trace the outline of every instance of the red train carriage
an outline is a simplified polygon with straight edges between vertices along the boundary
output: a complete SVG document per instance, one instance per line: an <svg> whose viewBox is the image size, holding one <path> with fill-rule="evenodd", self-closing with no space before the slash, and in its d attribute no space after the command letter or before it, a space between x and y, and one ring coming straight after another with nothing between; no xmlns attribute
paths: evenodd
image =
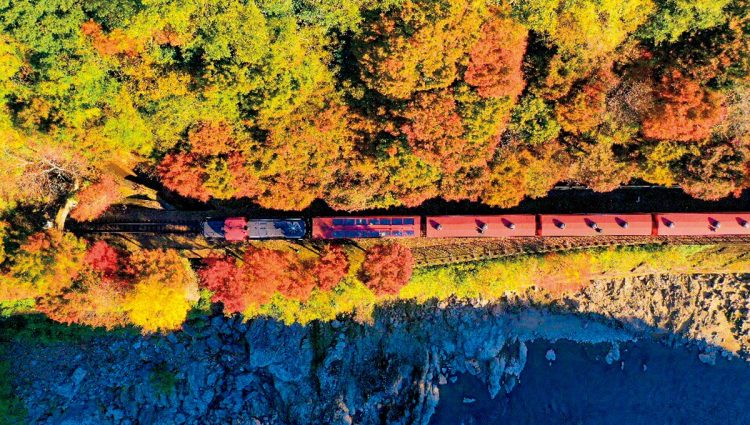
<svg viewBox="0 0 750 425"><path fill-rule="evenodd" d="M243 217L230 217L225 220L223 228L225 240L230 241L242 241L246 240L248 236L247 227L247 219Z"/></svg>
<svg viewBox="0 0 750 425"><path fill-rule="evenodd" d="M661 236L685 236L704 235L708 236L717 235L750 235L750 213L661 213L659 214L654 214L656 225L657 234Z"/></svg>
<svg viewBox="0 0 750 425"><path fill-rule="evenodd" d="M476 216L431 216L426 218L426 237L431 238L489 237L507 237L534 236L536 232L536 220L534 215L498 215Z"/></svg>
<svg viewBox="0 0 750 425"><path fill-rule="evenodd" d="M321 218L317 217L312 219L312 238L317 239L346 239L369 238L408 238L421 236L421 218L417 216L363 216L361 217L333 217Z"/></svg>
<svg viewBox="0 0 750 425"><path fill-rule="evenodd" d="M561 214L559 215L540 215L539 230L539 236L585 236L616 235L637 235L644 236L653 234L653 220L651 214Z"/></svg>

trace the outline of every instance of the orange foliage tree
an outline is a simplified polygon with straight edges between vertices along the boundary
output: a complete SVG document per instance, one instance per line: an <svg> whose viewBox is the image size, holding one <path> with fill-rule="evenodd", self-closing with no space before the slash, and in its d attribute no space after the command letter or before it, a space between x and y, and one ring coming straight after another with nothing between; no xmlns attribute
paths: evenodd
<svg viewBox="0 0 750 425"><path fill-rule="evenodd" d="M143 42L128 36L120 29L116 29L108 34L103 33L101 25L91 20L81 24L81 30L83 34L91 39L94 48L103 56L110 56L122 54L131 57L135 57L143 47Z"/></svg>
<svg viewBox="0 0 750 425"><path fill-rule="evenodd" d="M312 275L317 279L319 289L325 291L330 290L337 286L338 284L349 271L349 261L347 255L341 247L336 245L326 245L321 251L319 258L312 268Z"/></svg>
<svg viewBox="0 0 750 425"><path fill-rule="evenodd" d="M52 229L47 231L33 234L23 243L13 257L12 261L8 268L7 275L0 279L0 301L39 297L47 295L60 293L63 289L70 286L84 267L85 243L71 234Z"/></svg>
<svg viewBox="0 0 750 425"><path fill-rule="evenodd" d="M224 121L200 121L190 131L187 138L191 149L187 152L175 152L167 154L157 168L163 182L166 187L184 196L206 201L211 198L227 199L233 197L253 197L259 193L258 180L247 170L245 157L239 148L240 144L234 137L231 125Z"/></svg>
<svg viewBox="0 0 750 425"><path fill-rule="evenodd" d="M604 120L607 107L607 93L618 83L617 79L609 69L602 69L578 88L574 88L568 95L557 104L555 109L558 123L566 131L574 133L584 133L593 129Z"/></svg>
<svg viewBox="0 0 750 425"><path fill-rule="evenodd" d="M363 81L371 88L388 97L399 99L407 99L417 91L446 88L457 78L457 66L473 41L482 20L481 3L471 0L408 0L383 12L365 25L355 44L355 51L359 64Z"/></svg>
<svg viewBox="0 0 750 425"><path fill-rule="evenodd" d="M515 98L521 94L525 85L522 69L522 64L527 42L527 31L525 27L510 19L494 17L482 25L479 40L475 43L470 52L470 60L463 79L470 85L477 88L479 95L483 97L501 97L506 96Z"/></svg>
<svg viewBox="0 0 750 425"><path fill-rule="evenodd" d="M165 186L183 196L190 197L203 201L210 199L211 193L203 184L208 178L207 173L200 168L200 159L196 154L180 152L166 155L158 167L158 171Z"/></svg>
<svg viewBox="0 0 750 425"><path fill-rule="evenodd" d="M445 169L453 171L462 165L455 160L463 153L462 148L466 146L466 142L463 138L464 128L456 103L450 91L446 91L441 93L425 92L417 94L414 101L410 102L404 114L407 123L402 126L401 130L406 136L407 141L417 157L436 164L442 164Z"/></svg>
<svg viewBox="0 0 750 425"><path fill-rule="evenodd" d="M361 278L367 287L374 291L376 295L396 295L404 285L408 282L411 277L414 264L414 260L410 249L398 243L385 243L376 245L367 250L364 261L360 270Z"/></svg>
<svg viewBox="0 0 750 425"><path fill-rule="evenodd" d="M225 121L202 121L197 124L189 131L188 138L191 147L190 151L198 155L205 156L215 156L228 153L237 148L237 144L233 135L233 128Z"/></svg>
<svg viewBox="0 0 750 425"><path fill-rule="evenodd" d="M89 221L97 218L103 214L109 207L121 197L120 188L114 177L109 174L105 174L101 176L100 180L86 187L78 193L78 204L71 212L71 218L77 221Z"/></svg>
<svg viewBox="0 0 750 425"><path fill-rule="evenodd" d="M648 138L660 140L693 141L705 139L711 134L712 127L720 123L725 115L724 98L721 94L709 91L702 87L698 83L683 76L681 72L675 70L664 76L656 88L657 102L646 115L643 121L643 135Z"/></svg>
<svg viewBox="0 0 750 425"><path fill-rule="evenodd" d="M223 199L232 197L253 196L257 193L258 183L245 169L245 161L241 154L237 152L219 156L206 156L198 155L192 152L179 152L166 155L158 167L158 171L165 186L183 196L195 198L202 201L206 201L213 197Z"/></svg>
<svg viewBox="0 0 750 425"><path fill-rule="evenodd" d="M198 271L202 285L213 292L212 301L222 303L228 313L242 312L251 306L256 306L269 302L276 292L293 299L304 301L308 299L316 283L314 277L293 253L270 249L250 247L245 251L241 263L233 258L220 258L207 260L205 266Z"/></svg>
<svg viewBox="0 0 750 425"><path fill-rule="evenodd" d="M261 304L269 301L276 291L288 297L303 301L309 297L315 284L314 280L306 271L297 257L293 253L263 248L249 247L244 254L242 268L249 281L250 286L245 295L249 298L247 304Z"/></svg>
<svg viewBox="0 0 750 425"><path fill-rule="evenodd" d="M250 163L259 164L258 176L265 190L259 192L258 202L265 207L279 209L301 209L307 207L314 199L323 197L327 186L334 184L333 177L353 154L353 147L356 136L350 128L349 109L330 94L322 93L320 102L310 102L301 106L288 117L277 122L268 132L268 136L260 148L251 152Z"/></svg>
<svg viewBox="0 0 750 425"><path fill-rule="evenodd" d="M77 281L75 287L66 288L60 294L44 297L37 302L36 309L46 315L51 319L59 322L69 324L73 323L110 329L128 324L128 317L123 308L124 299L128 288L119 281L92 273L86 273Z"/></svg>

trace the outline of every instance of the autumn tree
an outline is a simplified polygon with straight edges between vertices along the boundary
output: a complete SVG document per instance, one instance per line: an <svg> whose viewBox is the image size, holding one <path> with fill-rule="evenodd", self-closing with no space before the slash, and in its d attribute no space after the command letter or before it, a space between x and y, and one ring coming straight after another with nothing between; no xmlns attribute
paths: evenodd
<svg viewBox="0 0 750 425"><path fill-rule="evenodd" d="M466 143L463 138L464 132L463 122L457 110L457 106L451 91L439 93L425 92L417 94L415 100L409 103L403 117L408 121L400 128L416 156L431 163L440 165L448 171L454 171L461 164L456 162L462 155Z"/></svg>
<svg viewBox="0 0 750 425"><path fill-rule="evenodd" d="M223 302L226 312L244 312L248 307L266 304L277 292L287 297L301 301L307 300L316 284L316 279L302 263L297 256L290 252L252 246L247 248L240 262L233 258L210 259L198 272L203 286L213 292L212 301Z"/></svg>
<svg viewBox="0 0 750 425"><path fill-rule="evenodd" d="M250 290L249 281L238 266L235 258L231 257L213 258L204 261L205 265L197 271L202 285L213 293L212 298L212 302L221 302L227 312L243 312L248 306L245 294Z"/></svg>
<svg viewBox="0 0 750 425"><path fill-rule="evenodd" d="M53 320L63 323L70 324L74 323L84 325L109 329L129 324L129 319L124 307L127 288L119 281L96 274L84 273L77 281L74 287L66 288L60 293L43 297L37 302L36 309Z"/></svg>
<svg viewBox="0 0 750 425"><path fill-rule="evenodd" d="M479 95L485 97L507 97L516 98L521 94L525 84L521 67L527 44L527 29L511 19L494 17L482 25L479 38L470 51L470 60L464 76L465 82L477 88Z"/></svg>
<svg viewBox="0 0 750 425"><path fill-rule="evenodd" d="M563 130L574 133L584 133L593 129L605 119L607 104L607 94L618 82L614 75L608 69L604 68L592 76L592 78L580 85L577 89L573 89L569 94L556 105L556 117Z"/></svg>
<svg viewBox="0 0 750 425"><path fill-rule="evenodd" d="M351 130L348 118L349 111L334 92L319 93L321 98L303 105L291 116L279 121L269 129L268 136L259 148L251 152L248 161L259 165L254 174L260 180L263 191L258 194L258 203L269 208L298 210L307 207L314 199L324 197L326 186L335 183L332 179L349 158L355 155L354 146L359 137Z"/></svg>
<svg viewBox="0 0 750 425"><path fill-rule="evenodd" d="M398 243L386 243L373 246L367 250L360 272L362 281L377 295L395 295L408 282L411 277L414 264L414 260L410 249Z"/></svg>
<svg viewBox="0 0 750 425"><path fill-rule="evenodd" d="M235 152L214 156L201 155L191 152L180 152L167 154L158 167L158 171L165 186L184 196L206 201L212 198L227 199L235 197L252 196L257 196L259 183L255 177L248 171L246 161L241 153Z"/></svg>
<svg viewBox="0 0 750 425"><path fill-rule="evenodd" d="M317 280L319 289L325 291L331 290L338 285L343 278L349 272L349 261L347 255L340 246L328 244L322 249L319 257L313 265L311 273Z"/></svg>
<svg viewBox="0 0 750 425"><path fill-rule="evenodd" d="M50 294L57 294L65 288L70 286L81 271L84 265L85 243L71 234L52 229L47 231L32 234L20 247L15 253L9 266L7 275L0 287L0 299L7 300L38 297Z"/></svg>
<svg viewBox="0 0 750 425"><path fill-rule="evenodd" d="M693 141L707 138L711 133L713 127L722 121L725 115L724 98L721 94L707 90L694 81L684 77L681 72L675 70L665 75L655 89L657 102L646 115L643 121L643 135L650 139L685 141Z"/></svg>
<svg viewBox="0 0 750 425"><path fill-rule="evenodd" d="M124 267L123 257L120 251L105 241L101 240L92 244L88 249L85 256L85 261L94 271L102 273L105 277L112 277L117 273L123 271Z"/></svg>
<svg viewBox="0 0 750 425"><path fill-rule="evenodd" d="M491 163L487 177L488 181L481 196L481 200L490 205L506 208L516 205L526 197L538 198L546 195L558 182L566 180L569 170L568 162L559 143L548 142L538 146L505 146L499 151L497 160Z"/></svg>
<svg viewBox="0 0 750 425"><path fill-rule="evenodd" d="M89 221L97 218L103 214L112 204L120 199L121 195L121 188L112 175L105 174L100 177L100 180L86 187L78 193L78 204L71 212L71 218L77 221Z"/></svg>
<svg viewBox="0 0 750 425"><path fill-rule="evenodd" d="M658 7L657 12L653 15L648 24L642 30L643 36L653 38L656 43L677 41L684 33L693 33L699 30L718 26L726 21L724 10L731 2L730 0L659 0L655 2Z"/></svg>
<svg viewBox="0 0 750 425"><path fill-rule="evenodd" d="M509 127L510 134L513 138L530 146L541 145L549 142L555 139L560 134L561 128L555 117L552 109L550 105L542 99L538 97L524 97L520 103L514 108L513 113Z"/></svg>
<svg viewBox="0 0 750 425"><path fill-rule="evenodd" d="M198 298L198 289L196 277L187 260L179 255L178 251L170 250L148 250L134 253L130 260L130 272L134 280L133 288L125 297L123 308L127 313L130 322L142 328L144 332L152 332L173 330L179 328L186 318L188 312L192 305Z"/></svg>
<svg viewBox="0 0 750 425"><path fill-rule="evenodd" d="M698 150L689 154L685 160L679 163L679 183L686 193L701 199L716 200L732 195L740 195L747 170L748 159L750 158L750 146L735 140L710 140L701 144Z"/></svg>
<svg viewBox="0 0 750 425"><path fill-rule="evenodd" d="M484 11L483 2L473 0L441 1L407 0L397 6L383 11L366 24L355 42L355 52L360 67L362 79L368 87L394 99L407 99L417 91L446 88L456 80L459 64L473 42L481 24Z"/></svg>

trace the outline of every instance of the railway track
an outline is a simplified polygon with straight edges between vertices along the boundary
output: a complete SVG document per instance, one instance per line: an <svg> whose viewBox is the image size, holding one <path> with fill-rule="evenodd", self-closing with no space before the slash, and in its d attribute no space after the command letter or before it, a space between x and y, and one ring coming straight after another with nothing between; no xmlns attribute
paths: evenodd
<svg viewBox="0 0 750 425"><path fill-rule="evenodd" d="M602 236L580 237L551 237L485 238L453 239L449 243L423 246L417 245L411 247L416 267L426 267L469 262L491 260L521 255L530 255L598 248L652 245L735 245L739 244L750 245L750 235L739 235L735 236ZM74 232L81 234L180 234L189 235L201 233L201 223L196 220L161 222L99 222L77 223L69 228Z"/></svg>
<svg viewBox="0 0 750 425"><path fill-rule="evenodd" d="M686 237L650 236L575 237L545 238L540 237L493 239L473 239L469 241L449 245L417 247L412 248L416 267L426 267L442 265L491 260L521 255L530 255L598 248L653 245L750 245L750 236L704 236Z"/></svg>
<svg viewBox="0 0 750 425"><path fill-rule="evenodd" d="M200 223L193 221L183 221L179 222L158 222L154 223L146 222L96 222L76 224L70 228L73 232L85 234L98 233L129 234L169 234L182 233L186 234L195 233L200 233Z"/></svg>

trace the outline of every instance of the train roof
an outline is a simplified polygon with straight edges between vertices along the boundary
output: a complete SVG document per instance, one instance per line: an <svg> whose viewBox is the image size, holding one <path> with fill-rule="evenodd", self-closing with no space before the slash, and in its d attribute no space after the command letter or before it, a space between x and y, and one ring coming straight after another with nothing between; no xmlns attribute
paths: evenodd
<svg viewBox="0 0 750 425"><path fill-rule="evenodd" d="M651 235L653 231L653 222L651 214L561 214L557 215L540 215L540 236L594 236L607 235L612 236L641 235Z"/></svg>
<svg viewBox="0 0 750 425"><path fill-rule="evenodd" d="M225 237L224 226L224 219L208 219L202 223L203 233L204 237L208 238L217 239L222 239Z"/></svg>
<svg viewBox="0 0 750 425"><path fill-rule="evenodd" d="M293 239L303 238L306 233L306 226L304 220L300 219L249 219L247 225L248 235L250 239L292 238Z"/></svg>
<svg viewBox="0 0 750 425"><path fill-rule="evenodd" d="M704 235L708 236L719 235L750 235L750 213L744 212L738 213L663 213L655 214L658 235L671 236L691 236Z"/></svg>
<svg viewBox="0 0 750 425"><path fill-rule="evenodd" d="M315 217L312 221L312 237L318 239L340 239L363 238L391 238L414 237L420 236L421 218L417 216L379 215L375 216L351 216L329 217Z"/></svg>
<svg viewBox="0 0 750 425"><path fill-rule="evenodd" d="M536 220L535 215L517 215L486 215L466 216L462 215L442 216L428 216L426 224L426 237L505 237L534 236L536 232Z"/></svg>

